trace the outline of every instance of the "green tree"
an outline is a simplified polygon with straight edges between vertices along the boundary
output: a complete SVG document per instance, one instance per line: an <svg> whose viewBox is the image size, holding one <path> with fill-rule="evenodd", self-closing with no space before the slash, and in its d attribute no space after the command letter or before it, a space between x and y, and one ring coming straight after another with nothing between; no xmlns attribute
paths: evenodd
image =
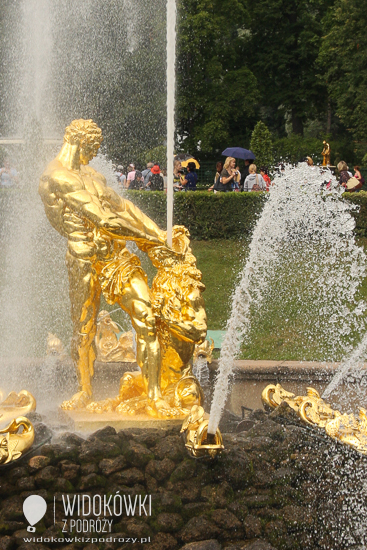
<svg viewBox="0 0 367 550"><path fill-rule="evenodd" d="M183 139L182 148L192 153L199 149L204 153L213 153L228 145L236 146L245 145L244 140L250 138L250 129L253 125L258 95L256 79L246 63L246 39L238 30L248 17L244 5L246 0L181 0L179 8L178 41L178 56L177 133Z"/></svg>
<svg viewBox="0 0 367 550"><path fill-rule="evenodd" d="M318 113L327 109L327 95L325 83L318 77L317 62L322 31L321 20L326 8L333 0L252 0L247 0L247 8L251 17L244 27L250 32L249 41L251 45L251 68L257 78L262 97L264 117L268 116L272 121L274 127L278 129L284 128L284 115L290 113L293 133L302 135L305 122L315 117Z"/></svg>
<svg viewBox="0 0 367 550"><path fill-rule="evenodd" d="M334 8L329 10L324 20L324 35L320 51L319 61L324 71L325 79L331 99L335 106L337 115L356 140L367 141L367 104L366 100L367 94L367 15L366 4L358 0L336 0Z"/></svg>
<svg viewBox="0 0 367 550"><path fill-rule="evenodd" d="M260 120L256 125L252 133L251 139L250 148L256 157L256 161L259 166L269 166L273 165L274 160L273 151L273 147L271 135L269 130L265 124Z"/></svg>

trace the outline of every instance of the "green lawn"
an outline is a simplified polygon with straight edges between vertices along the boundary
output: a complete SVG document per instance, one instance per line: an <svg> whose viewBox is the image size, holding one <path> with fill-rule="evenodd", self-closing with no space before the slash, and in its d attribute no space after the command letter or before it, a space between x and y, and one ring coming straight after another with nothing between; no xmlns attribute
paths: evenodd
<svg viewBox="0 0 367 550"><path fill-rule="evenodd" d="M299 265L293 265L291 270L285 255L274 276L273 280L267 290L261 310L253 308L251 316L252 323L248 339L243 346L241 358L279 360L340 360L343 355L341 344L346 342L353 346L361 339L361 331L355 330L349 335L338 333L338 326L332 337L327 330L328 313L323 319L319 314L320 303L315 302L315 293L310 282L318 266L313 264L314 258L299 251ZM197 260L198 268L203 272L203 282L207 285L204 295L208 317L208 328L213 330L224 329L231 310L231 296L248 252L248 242L224 241L193 241L192 248ZM364 278L357 297L367 299L367 278ZM360 239L358 243L366 248L367 239Z"/></svg>

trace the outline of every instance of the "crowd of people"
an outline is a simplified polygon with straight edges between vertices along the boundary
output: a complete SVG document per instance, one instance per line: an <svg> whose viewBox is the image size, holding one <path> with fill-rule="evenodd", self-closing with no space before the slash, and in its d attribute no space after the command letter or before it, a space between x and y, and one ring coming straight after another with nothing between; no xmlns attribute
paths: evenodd
<svg viewBox="0 0 367 550"><path fill-rule="evenodd" d="M218 162L216 166L216 172L214 183L207 191L221 192L240 191L268 191L271 184L271 180L269 176L267 167L261 167L259 175L257 172L257 166L251 161L245 161L245 165L241 172L236 164L236 160L231 157L227 157L224 163ZM131 190L162 191L167 189L167 173L166 169L161 169L159 163L148 162L144 171L136 170L134 163L129 165L126 174L123 165L117 165L116 175L120 188L126 190ZM175 192L184 191L196 191L197 187L198 179L195 162L188 162L185 171L180 160L175 160L173 171L173 188Z"/></svg>
<svg viewBox="0 0 367 550"><path fill-rule="evenodd" d="M129 165L126 174L122 165L117 166L116 176L121 189L155 191L163 191L167 189L167 170L160 167L159 163L148 162L144 171L136 170L134 163ZM174 191L196 191L198 179L196 171L196 166L194 162L189 162L187 166L187 171L184 170L180 160L174 161L173 180L173 185Z"/></svg>

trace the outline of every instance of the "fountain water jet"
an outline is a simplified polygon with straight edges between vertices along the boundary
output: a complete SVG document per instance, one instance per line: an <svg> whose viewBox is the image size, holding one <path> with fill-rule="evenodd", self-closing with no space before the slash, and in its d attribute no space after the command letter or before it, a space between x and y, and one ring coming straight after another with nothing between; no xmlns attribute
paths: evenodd
<svg viewBox="0 0 367 550"><path fill-rule="evenodd" d="M364 314L366 303L357 297L357 291L366 272L366 257L362 248L356 245L353 234L354 221L351 215L355 207L342 198L342 192L330 170L312 169L304 164L295 168L288 166L284 174L276 177L260 217L254 230L248 258L232 300L232 312L227 325L227 332L222 345L219 367L210 416L209 433L215 433L226 401L230 377L233 371L233 363L250 334L253 308L259 311L264 310L267 298L274 290L280 274L284 273L283 266L297 277L295 301L298 307L308 308L310 322L303 337L305 350L308 340L315 340L321 359L334 361L350 352L359 332L365 327ZM283 288L283 303L290 300L290 288ZM302 265L308 262L312 269L302 274ZM331 185L327 190L324 181L331 181ZM309 300L303 301L304 295ZM302 292L298 294L300 285Z"/></svg>

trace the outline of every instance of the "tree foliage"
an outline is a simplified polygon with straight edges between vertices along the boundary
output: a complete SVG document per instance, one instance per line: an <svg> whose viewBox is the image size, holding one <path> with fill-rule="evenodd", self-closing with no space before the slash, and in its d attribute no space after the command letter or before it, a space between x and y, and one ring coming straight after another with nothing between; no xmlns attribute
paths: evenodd
<svg viewBox="0 0 367 550"><path fill-rule="evenodd" d="M246 0L250 16L247 26L251 33L249 38L251 66L258 81L264 112L272 126L278 129L281 124L284 128L284 115L290 112L293 134L303 134L303 126L307 120L316 116L322 109L326 109L326 89L324 83L317 77L317 62L322 32L321 21L325 10L331 0L252 0Z"/></svg>
<svg viewBox="0 0 367 550"><path fill-rule="evenodd" d="M245 43L238 30L248 17L243 0L182 0L179 9L178 46L177 134L184 140L183 148L193 152L199 149L205 153L210 153L221 148L225 144L236 146L242 145L245 137L249 137L245 129L252 126L258 97L256 80L246 61Z"/></svg>
<svg viewBox="0 0 367 550"><path fill-rule="evenodd" d="M367 141L367 35L367 13L366 4L358 0L336 0L334 6L330 8L324 22L324 29L325 35L320 49L319 62L324 72L324 76L331 98L336 106L336 111L341 120L351 133L354 139Z"/></svg>
<svg viewBox="0 0 367 550"><path fill-rule="evenodd" d="M260 120L256 125L252 133L250 145L250 148L255 155L258 166L272 166L274 162L273 149L272 140L270 132L265 124Z"/></svg>

